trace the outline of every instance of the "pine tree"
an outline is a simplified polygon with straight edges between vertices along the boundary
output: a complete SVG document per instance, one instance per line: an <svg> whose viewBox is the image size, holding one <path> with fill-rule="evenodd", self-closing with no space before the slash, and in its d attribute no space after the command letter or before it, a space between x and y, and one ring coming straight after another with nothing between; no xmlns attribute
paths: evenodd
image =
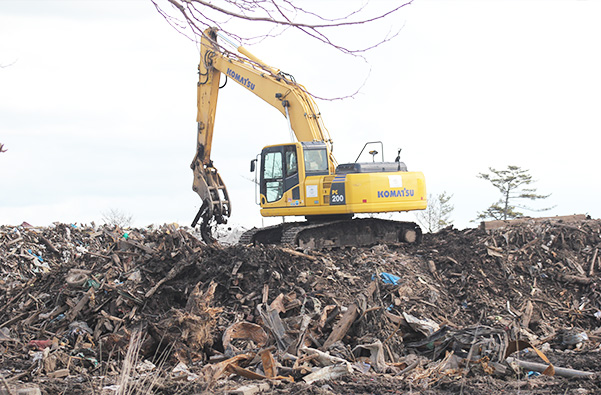
<svg viewBox="0 0 601 395"><path fill-rule="evenodd" d="M516 209L524 209L532 211L543 211L550 210L552 207L540 209L535 209L513 203L520 199L536 200L548 198L551 195L540 195L536 193L536 188L525 188L534 182L528 170L521 169L520 167L510 165L504 170L498 170L490 167L488 173L479 173L478 177L491 182L494 187L498 189L501 194L501 198L484 211L478 213L477 219L487 219L504 220L522 217L524 214Z"/></svg>

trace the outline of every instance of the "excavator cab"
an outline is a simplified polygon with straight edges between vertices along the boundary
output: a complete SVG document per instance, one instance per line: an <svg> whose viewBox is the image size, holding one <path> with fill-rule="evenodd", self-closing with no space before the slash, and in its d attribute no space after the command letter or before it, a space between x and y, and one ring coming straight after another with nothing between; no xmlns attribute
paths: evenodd
<svg viewBox="0 0 601 395"><path fill-rule="evenodd" d="M406 211L426 208L424 176L419 172L408 172L404 162L378 162L374 161L363 163L358 162L336 165L332 158L328 145L323 142L314 141L272 145L266 147L261 151L259 173L255 176L258 180L259 200L262 216L303 216L307 218L315 218L321 216L325 218L347 217L360 213Z"/></svg>
<svg viewBox="0 0 601 395"><path fill-rule="evenodd" d="M333 165L329 161L329 153L327 145L321 142L297 142L293 143L268 146L263 149L261 155L259 179L260 205L266 209L304 206L305 194L303 186L307 177L322 176L329 175L333 169ZM254 160L251 165L251 171L254 171Z"/></svg>

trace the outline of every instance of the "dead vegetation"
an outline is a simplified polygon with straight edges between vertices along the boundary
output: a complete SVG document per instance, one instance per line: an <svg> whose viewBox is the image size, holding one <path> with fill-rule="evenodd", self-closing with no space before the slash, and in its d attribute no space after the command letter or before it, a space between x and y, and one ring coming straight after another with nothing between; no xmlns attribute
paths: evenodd
<svg viewBox="0 0 601 395"><path fill-rule="evenodd" d="M413 391L432 393L483 393L526 390L532 393L599 393L599 359L601 304L598 286L601 272L601 221L577 217L558 219L526 220L461 231L449 228L425 237L419 246L396 245L316 251L264 246L218 246L201 243L189 230L172 225L154 229L122 230L118 228L59 224L43 229L27 225L0 227L0 333L2 392L28 388L46 393L227 393L250 394L263 389L278 393L389 393Z"/></svg>

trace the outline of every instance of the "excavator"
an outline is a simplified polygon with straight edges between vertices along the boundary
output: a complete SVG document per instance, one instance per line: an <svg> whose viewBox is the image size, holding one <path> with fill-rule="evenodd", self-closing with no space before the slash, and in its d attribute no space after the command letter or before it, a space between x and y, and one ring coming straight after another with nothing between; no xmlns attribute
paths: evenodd
<svg viewBox="0 0 601 395"><path fill-rule="evenodd" d="M305 221L287 222L272 226L251 229L241 236L240 243L285 244L312 249L349 246L366 246L381 243L419 243L423 234L418 224L377 218L370 214L422 210L427 208L425 177L422 172L408 171L406 165L400 161L400 149L395 162L384 162L382 142L368 142L355 162L338 164L332 153L333 141L323 123L320 111L309 92L289 74L270 66L222 34L215 27L203 31L200 48L199 79L197 93L197 149L191 165L194 174L193 189L203 202L192 224L193 229L201 221L201 233L204 241L212 241L211 224L225 224L231 213L231 203L226 187L211 158L211 151L221 74L237 83L275 108L285 116L295 142L264 146L259 159L251 160L251 171L255 173L261 215L265 217L305 216ZM376 161L377 149L371 150L372 162L357 162L365 149L379 143L382 161ZM362 218L352 218L357 214L368 214Z"/></svg>

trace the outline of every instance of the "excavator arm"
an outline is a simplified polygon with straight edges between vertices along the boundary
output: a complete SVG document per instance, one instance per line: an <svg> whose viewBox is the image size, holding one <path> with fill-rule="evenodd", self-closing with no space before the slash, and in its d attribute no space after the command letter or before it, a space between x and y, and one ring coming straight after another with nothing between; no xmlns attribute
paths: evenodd
<svg viewBox="0 0 601 395"><path fill-rule="evenodd" d="M201 235L206 242L213 241L210 229L210 223L214 221L219 224L226 223L231 213L231 206L228 193L224 183L210 157L212 144L217 100L221 73L210 66L202 59L210 55L205 51L201 51L201 60L199 66L199 79L197 91L197 143L196 152L190 167L194 173L193 189L199 196L201 200L201 206L192 223L193 228L201 219ZM203 36L201 48L204 48L209 42L209 36Z"/></svg>
<svg viewBox="0 0 601 395"><path fill-rule="evenodd" d="M196 153L191 165L194 175L193 190L201 197L202 205L192 224L193 228L202 218L201 231L205 240L211 240L209 222L226 223L231 213L231 205L226 188L211 159L211 149L221 74L236 82L280 111L288 120L291 131L299 142L308 142L317 141L327 143L330 149L329 167L332 172L337 164L332 154L332 141L321 119L321 115L315 102L302 85L296 83L292 77L267 65L244 48L236 45L220 35L223 40L235 48L238 53L229 52L217 43L218 29L210 28L204 32L201 41L197 103L198 110L197 115L198 128Z"/></svg>

